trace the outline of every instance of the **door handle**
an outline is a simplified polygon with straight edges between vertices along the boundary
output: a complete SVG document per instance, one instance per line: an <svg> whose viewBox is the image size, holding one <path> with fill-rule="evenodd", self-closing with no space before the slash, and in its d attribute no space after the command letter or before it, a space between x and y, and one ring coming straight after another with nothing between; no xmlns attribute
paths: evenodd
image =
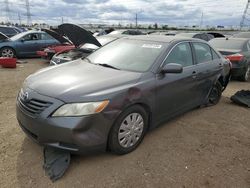
<svg viewBox="0 0 250 188"><path fill-rule="evenodd" d="M195 79L197 78L197 73L198 72L194 71L192 73L192 78Z"/></svg>

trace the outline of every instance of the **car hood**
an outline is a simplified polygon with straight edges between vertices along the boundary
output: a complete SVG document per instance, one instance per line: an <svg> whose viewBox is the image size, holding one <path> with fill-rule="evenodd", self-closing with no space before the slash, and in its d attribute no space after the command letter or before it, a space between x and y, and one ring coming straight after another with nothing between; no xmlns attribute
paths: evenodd
<svg viewBox="0 0 250 188"><path fill-rule="evenodd" d="M91 33L84 29L79 26L72 24L67 23L65 24L59 25L58 28L60 30L60 34L61 33L68 37L71 42L76 46L78 46L82 44L88 43L93 44L100 47L101 45L98 41Z"/></svg>
<svg viewBox="0 0 250 188"><path fill-rule="evenodd" d="M57 40L61 43L63 44L64 43L72 43L64 37L58 33L52 30L48 29L43 29L41 30L45 32Z"/></svg>
<svg viewBox="0 0 250 188"><path fill-rule="evenodd" d="M122 90L123 89L130 87L137 83L138 79L141 77L142 73L133 72L117 70L105 67L99 65L91 64L86 61L82 60L77 60L70 63L67 63L60 65L47 68L41 70L28 77L25 81L24 86L24 91L26 87L27 87L43 95L49 96L61 100L65 102L78 102L102 100L107 99L108 95Z"/></svg>

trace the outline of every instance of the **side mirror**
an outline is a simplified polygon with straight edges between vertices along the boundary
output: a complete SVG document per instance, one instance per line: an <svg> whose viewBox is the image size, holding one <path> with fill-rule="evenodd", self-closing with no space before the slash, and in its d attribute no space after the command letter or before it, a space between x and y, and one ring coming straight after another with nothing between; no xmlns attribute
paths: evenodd
<svg viewBox="0 0 250 188"><path fill-rule="evenodd" d="M23 38L19 41L24 42L25 42L25 40Z"/></svg>
<svg viewBox="0 0 250 188"><path fill-rule="evenodd" d="M183 66L179 64L173 63L168 63L170 64L166 64L161 71L161 73L165 73L163 74L170 73L182 73L183 71Z"/></svg>

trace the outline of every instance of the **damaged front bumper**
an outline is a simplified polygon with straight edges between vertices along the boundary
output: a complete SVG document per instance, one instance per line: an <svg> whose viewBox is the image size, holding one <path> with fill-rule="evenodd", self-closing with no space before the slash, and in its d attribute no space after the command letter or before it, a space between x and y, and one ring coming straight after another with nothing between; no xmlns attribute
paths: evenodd
<svg viewBox="0 0 250 188"><path fill-rule="evenodd" d="M40 101L49 101L51 105L45 109L39 114L32 114L26 106L25 108L19 93L17 100L16 109L16 114L18 122L23 131L34 141L42 145L49 146L60 149L66 150L72 153L83 154L87 154L99 152L102 152L106 150L109 131L113 123L113 119L111 113L107 116L102 113L93 115L78 117L51 117L51 114L59 107L64 104L62 101L45 96L43 96L31 90L29 92L30 97L35 98L39 98ZM28 104L25 105L29 106Z"/></svg>

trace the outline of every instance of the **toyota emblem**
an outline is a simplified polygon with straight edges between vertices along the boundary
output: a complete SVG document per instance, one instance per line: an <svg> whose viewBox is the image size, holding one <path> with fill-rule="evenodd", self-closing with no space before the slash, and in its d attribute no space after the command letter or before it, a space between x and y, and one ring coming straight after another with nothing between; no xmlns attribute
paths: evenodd
<svg viewBox="0 0 250 188"><path fill-rule="evenodd" d="M23 97L24 101L28 101L29 100L29 96L28 92L25 92Z"/></svg>

